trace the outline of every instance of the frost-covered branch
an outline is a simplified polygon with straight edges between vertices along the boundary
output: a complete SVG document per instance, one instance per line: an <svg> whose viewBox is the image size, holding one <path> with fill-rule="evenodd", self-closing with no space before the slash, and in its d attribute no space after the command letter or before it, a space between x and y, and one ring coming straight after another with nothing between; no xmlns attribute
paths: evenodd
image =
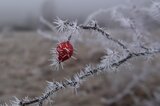
<svg viewBox="0 0 160 106"><path fill-rule="evenodd" d="M99 25L95 22L93 26L93 24L91 25L85 25L73 26L76 25L67 21L64 21L64 27L61 29L65 30L69 30L66 28L70 27L68 28L72 27L78 30L79 29L85 30L89 30L98 32L104 36L109 40L113 42L118 45L124 49L129 53L130 52L125 44L124 44L120 41L114 38L104 30L98 26Z"/></svg>
<svg viewBox="0 0 160 106"><path fill-rule="evenodd" d="M56 20L54 24L57 26L54 26L47 21L45 19L41 18L41 22L48 26L48 27L54 31L56 27L60 33L64 34L64 33L68 35L65 42L60 42L60 43L57 48L55 48L52 52L58 57L54 57L53 66L55 63L59 65L59 64L72 56L74 49L71 44L70 41L71 40L76 36L74 35L78 35L81 33L80 30L87 31L91 31L99 34L104 36L104 42L109 41L116 45L117 49L118 48L122 50L120 52L115 50L110 50L110 48L106 47L107 51L106 55L103 57L100 63L94 66L90 65L87 66L78 73L77 73L68 79L65 79L60 82L47 82L47 86L43 94L40 96L33 99L26 98L24 99L19 99L15 97L15 100L11 102L12 105L17 106L25 106L33 104L37 104L40 106L42 106L46 100L50 101L50 98L56 94L60 90L64 90L68 88L71 88L75 90L80 87L83 81L84 81L90 77L99 74L97 73L107 72L118 68L122 65L137 57L148 57L151 55L159 54L160 52L160 44L154 45L156 43L149 45L145 45L146 42L141 42L140 37L143 36L140 29L137 28L135 20L127 17L123 16L123 14L117 12L116 8L114 8L114 14L116 14L115 19L118 17L118 21L120 21L131 28L135 34L136 38L133 43L129 44L130 43L125 43L120 40L115 38L98 25L97 22L93 21L89 23L93 17L99 14L99 13L108 12L108 10L100 10L92 14L85 23L84 25L79 25L75 22L64 21L58 18ZM126 87L122 92L115 96L116 97L111 99L105 100L109 103L112 103L117 101L124 97L127 93L132 93L133 96L135 94L131 92L131 90L140 80L144 79L145 75L146 75L144 71L140 73L140 75L133 78L133 79ZM39 33L45 37L49 39L54 40L57 38L50 35L40 30L38 30ZM7 104L4 105L7 106Z"/></svg>
<svg viewBox="0 0 160 106"><path fill-rule="evenodd" d="M49 99L49 98L57 93L57 91L68 88L72 88L77 89L83 81L89 77L97 74L98 73L105 72L108 70L114 69L117 68L123 64L131 59L136 57L143 56L153 55L159 53L160 53L160 48L155 48L157 49L151 48L145 48L144 50L137 52L130 52L126 46L124 44L113 38L107 33L102 29L98 27L99 26L95 24L94 26L83 26L85 25L74 26L72 23L64 22L65 28L64 28L60 26L63 30L69 30L66 28L70 27L69 28L73 27L77 29L90 30L92 30L98 32L103 35L108 39L115 43L116 44L124 49L124 50L128 52L121 55L123 55L122 57L116 56L117 57L113 58L112 53L109 61L108 58L103 59L106 61L103 61L102 59L102 63L94 67L89 65L78 73L74 75L74 76L69 79L65 79L64 81L58 82L48 82L48 85L45 91L42 96L38 97L35 98L37 99L29 100L25 101L23 100L19 102L19 105L24 106L36 103L39 103L39 105L42 105L45 100ZM132 87L135 83L135 80L132 85L132 82L129 86L128 89ZM136 81L137 82L138 78ZM126 92L125 90L124 92ZM116 60L113 60L114 59ZM104 62L106 63L103 63ZM118 97L119 99L119 96Z"/></svg>
<svg viewBox="0 0 160 106"><path fill-rule="evenodd" d="M21 101L20 100L19 105L24 106L36 103L42 103L47 99L58 91L64 89L65 89L69 87L78 88L83 81L89 77L95 75L100 72L102 72L106 69L105 67L101 67L97 66L96 68L92 68L91 66L88 66L79 73L74 75L71 79L67 79L61 82L48 82L48 86L46 91L42 96L38 97L35 97L37 98L32 100L26 101ZM131 59L136 57L149 55L153 54L160 53L160 49L156 50L148 51L137 53L130 53L129 55L122 59L117 61L116 63L111 64L112 68L116 67L117 68L124 63L130 60ZM127 88L133 87L131 86L136 83L134 81L132 85L132 82ZM138 78L136 81L139 80Z"/></svg>

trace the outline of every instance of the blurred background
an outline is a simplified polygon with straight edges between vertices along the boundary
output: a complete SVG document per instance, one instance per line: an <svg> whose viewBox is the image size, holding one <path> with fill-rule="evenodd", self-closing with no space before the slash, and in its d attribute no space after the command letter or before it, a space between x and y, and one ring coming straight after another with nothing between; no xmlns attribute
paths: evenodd
<svg viewBox="0 0 160 106"><path fill-rule="evenodd" d="M97 20L100 26L105 27L108 32L113 36L125 40L127 40L130 35L128 28L123 28L118 20L120 17L116 17L117 13L113 15L112 7L113 8L123 5L125 7L118 10L118 11L123 13L127 17L135 19L139 26L143 28L144 33L149 32L150 34L149 38L153 42L160 42L160 8L159 1L145 0L70 0L0 0L0 102L7 102L15 96L19 98L23 98L27 96L31 98L41 95L46 85L46 81L51 81L53 80L60 81L73 75L88 64L96 64L100 62L102 56L105 54L100 40L94 44L88 45L87 43L79 42L74 46L78 49L78 54L74 56L78 59L76 60L70 60L65 63L65 70L53 71L53 67L50 66L51 62L49 60L51 56L50 50L56 46L57 41L53 41L44 37L37 33L37 29L42 29L48 32L54 36L57 36L56 32L50 30L40 19L41 16L46 20L51 23L58 17L65 20L72 20L70 21L78 20L78 23L83 23L92 16ZM120 67L120 71L102 74L88 80L78 89L78 93L76 96L71 88L64 91L61 91L53 98L54 102L53 106L160 106L160 64L160 55L156 55L149 63L143 62L147 60L141 58L130 61L132 65L128 65L127 67ZM144 73L146 73L146 77L142 80L135 82L132 80ZM108 9L108 11L94 16L94 11L99 11ZM139 9L141 11L134 11L133 15L131 11L135 8ZM92 34L88 32L82 35L88 36ZM131 83L135 83L131 88L127 88ZM88 39L92 39L95 40L96 38L92 37ZM91 51L87 53L86 51Z"/></svg>
<svg viewBox="0 0 160 106"><path fill-rule="evenodd" d="M0 15L1 13L0 22L0 29L36 29L40 27L40 17L44 17L47 21L53 22L56 17L60 17L62 19L77 20L81 23L85 21L89 14L101 9L105 9L118 6L121 5L130 6L134 4L138 7L142 7L140 8L146 7L150 8L152 2L149 0L136 0L132 1L128 0L112 0L112 2L108 0L98 0L100 1L92 0L44 0L33 0L35 1L29 0L26 1L22 0L11 0L13 1L7 0L1 0L0 3ZM99 18L98 22L103 23L107 23L109 19L110 14L108 13L109 14L104 14L97 17ZM150 19L150 21L153 20L151 17L147 17L147 13L142 13L143 17L151 18ZM145 20L148 21L148 19Z"/></svg>

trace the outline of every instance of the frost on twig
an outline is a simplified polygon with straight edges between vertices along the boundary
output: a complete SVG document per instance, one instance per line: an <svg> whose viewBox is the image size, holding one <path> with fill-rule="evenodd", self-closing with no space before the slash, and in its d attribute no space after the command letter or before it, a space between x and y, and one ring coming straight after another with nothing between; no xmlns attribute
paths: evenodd
<svg viewBox="0 0 160 106"><path fill-rule="evenodd" d="M68 80L65 80L60 83L56 82L54 83L50 83L48 89L47 87L47 92L45 91L44 95L36 99L29 101L22 101L22 105L30 105L28 104L38 103L36 102L47 100L47 98L51 96L57 92L58 91L62 89L64 89L70 87L74 87L75 89L80 86L78 85L82 83L80 82L84 82L82 81L90 76L94 76L93 75L98 73L105 69L105 67L101 67L97 66L98 67L94 68L89 67L83 70L78 74L75 75L75 76ZM112 67L118 67L122 64L131 59L135 57L143 56L151 54L160 53L160 49L158 50L157 50L150 52L152 51L147 51L139 53L136 53L130 54L124 58L118 61L117 62L110 65ZM41 99L42 98L44 99Z"/></svg>
<svg viewBox="0 0 160 106"><path fill-rule="evenodd" d="M154 54L160 53L160 46L159 46L155 48L152 47L144 48L136 52L133 52L129 50L128 46L127 46L118 40L114 38L101 28L97 25L92 26L86 25L88 26L82 25L76 25L67 21L60 21L64 28L68 29L72 29L77 28L81 30L92 30L97 32L104 36L105 36L105 38L111 41L117 45L117 47L121 47L121 48L123 52L114 51L110 49L107 49L107 55L105 55L102 59L101 63L96 66L92 67L94 66L89 65L85 68L80 71L80 72L76 74L72 77L68 79L66 79L60 82L48 82L47 89L46 87L45 91L42 96L38 97L35 99L28 101L21 101L22 106L29 105L37 102L41 104L42 103L53 95L55 95L57 91L68 88L73 88L76 90L82 83L86 79L91 76L93 76L99 73L103 72L107 72L111 70L112 69L116 69L131 59L141 56L146 56ZM140 77L132 78L134 79L133 82L128 85L124 91L125 92L116 96L116 100L118 100L124 96L122 95L124 95L129 92L130 89L140 80L141 80L141 77L144 77L144 74L141 74ZM57 27L60 28L61 28L61 26ZM138 47L141 48L143 47ZM64 29L63 31L65 31Z"/></svg>
<svg viewBox="0 0 160 106"><path fill-rule="evenodd" d="M16 97L14 97L14 100L11 100L11 105L14 106L20 106L21 102L21 100L20 100Z"/></svg>
<svg viewBox="0 0 160 106"><path fill-rule="evenodd" d="M55 81L47 81L47 85L45 90L44 91L41 96L30 99L27 98L20 100L17 97L11 104L15 106L25 106L33 104L37 104L41 106L43 105L45 101L54 102L50 99L57 94L59 90L64 90L68 88L74 89L76 93L78 91L77 90L83 82L87 79L92 76L92 77L100 73L107 72L114 70L116 70L122 65L126 63L129 64L129 60L140 57L147 57L158 54L160 53L160 44L158 43L152 43L148 44L147 45L148 41L142 39L144 33L141 32L141 29L137 28L137 24L134 19L127 17L125 17L122 13L118 13L116 8L115 10L115 7L113 12L112 10L112 15L115 20L120 21L123 26L131 28L131 29L136 37L134 39L133 37L133 42L129 43L127 43L121 40L117 39L111 35L103 28L100 27L96 21L90 20L100 13L107 12L107 10L100 10L89 17L85 23L85 24L78 25L77 22L78 21L70 22L66 20L64 21L59 18L56 19L54 23L55 27L42 18L41 20L42 22L53 30L56 28L60 34L65 36L62 36L63 41L64 42L60 41L60 45L57 46L61 48L62 49L56 48L51 51L54 56L52 56L52 65L57 67L58 68L60 67L55 65L60 65L61 61L69 58L63 58L67 56L70 58L71 55L69 54L71 51L70 52L67 44L66 46L66 42L70 42L74 45L75 41L76 42L82 37L80 36L83 31L90 31L97 34L98 36L97 38L101 38L99 36L103 36L102 44L108 41L115 45L114 49L108 47L104 48L106 50L106 54L102 57L100 63L96 65L92 66L93 65L89 65L83 68L80 72L76 73L71 77L65 79L59 82ZM122 92L116 95L112 98L108 99L105 98L105 102L107 102L107 104L111 104L120 100L126 95L128 94L132 95L134 100L138 105L139 101L135 98L135 95L133 91L131 91L132 88L139 84L140 81L145 79L148 74L148 72L146 73L144 69L138 76L134 75L132 80L125 88ZM49 35L48 35L42 31L40 29L38 32L43 35L52 40L57 39ZM158 101L159 95L158 91L154 93L155 98L157 98L156 101ZM140 85L141 88L145 88L144 85ZM9 106L6 103L5 106ZM67 54L64 54L64 50L65 52ZM148 102L144 102L144 104L147 103ZM147 92L147 89L144 90Z"/></svg>
<svg viewBox="0 0 160 106"><path fill-rule="evenodd" d="M59 32L61 32L65 31L67 27L66 27L65 23L68 21L65 21L61 20L58 16L54 23L55 25L56 23L56 28L57 28Z"/></svg>

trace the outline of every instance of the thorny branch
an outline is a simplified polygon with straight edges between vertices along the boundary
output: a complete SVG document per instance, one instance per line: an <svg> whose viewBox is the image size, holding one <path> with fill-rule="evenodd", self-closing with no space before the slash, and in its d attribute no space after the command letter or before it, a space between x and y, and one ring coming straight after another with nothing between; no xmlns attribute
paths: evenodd
<svg viewBox="0 0 160 106"><path fill-rule="evenodd" d="M74 24L67 21L62 21L61 19L60 23L61 25L57 27L65 26L64 28L60 28L61 30L65 30L67 27L67 26L71 27L75 27L76 29L89 30L98 32L109 40L116 44L127 52L127 53L123 58L119 58L117 61L110 64L111 67L104 66L98 65L94 67L88 66L82 70L78 73L73 76L69 79L66 79L60 82L48 82L47 90L40 96L35 98L35 99L20 100L16 98L15 97L15 101L12 102L12 105L15 104L15 106L21 105L19 106L25 106L33 104L38 103L39 106L42 106L44 102L44 101L48 100L52 96L60 90L65 89L69 87L75 88L75 89L79 87L82 82L89 77L97 74L98 73L105 72L106 70L110 70L110 68L117 68L126 62L136 57L152 55L160 53L160 48L155 49L151 48L148 48L144 46L140 45L140 48L144 50L143 51L135 52L130 51L130 48L127 47L129 46L122 43L122 42L114 38L101 28L95 23L94 25L81 25L77 26L74 22ZM133 80L133 82L129 84L124 92L122 92L122 95L118 95L114 98L117 99L118 99L124 95L128 90L134 86L136 82L140 80L141 76L139 76L139 79ZM41 18L41 21L51 29L54 30L56 29L48 22ZM132 25L131 23L131 28L134 29L134 22ZM51 38L53 37L49 35L46 37ZM6 103L5 106L8 106ZM159 8L158 6L157 8ZM72 37L71 35L70 37ZM111 100L110 102L112 102Z"/></svg>
<svg viewBox="0 0 160 106"><path fill-rule="evenodd" d="M130 52L127 47L128 46L126 46L118 40L111 37L113 36L110 35L105 31L96 24L98 23L95 23L94 26L86 25L80 25L76 27L77 29L80 28L84 30L93 30L98 32L105 36L108 40L112 41L116 44L117 44L124 49L129 53ZM63 23L67 26L71 26L71 27L75 24L70 23L66 21L66 22Z"/></svg>
<svg viewBox="0 0 160 106"><path fill-rule="evenodd" d="M42 103L55 93L60 90L65 89L69 87L78 88L84 79L86 79L91 76L95 75L100 72L102 72L106 70L106 67L98 66L93 68L90 66L89 66L85 68L79 73L74 75L71 79L65 80L61 82L49 82L49 87L47 91L41 96L40 97L36 97L36 99L25 101L24 100L19 102L19 104L20 106L24 106L36 103L39 103L39 105L42 105ZM117 68L124 63L133 58L141 56L145 56L155 54L160 53L160 47L159 49L151 50L149 48L145 48L145 51L141 52L135 53L130 52L126 46L124 44L113 38L107 33L102 29L97 26L99 25L91 26L87 26L81 25L76 28L80 28L84 30L91 30L96 31L107 37L107 38L120 46L125 50L127 51L128 55L125 55L127 56L123 58L118 60L118 61L109 65L113 68ZM65 25L73 26L73 24L66 22Z"/></svg>
<svg viewBox="0 0 160 106"><path fill-rule="evenodd" d="M53 83L56 85L55 88L51 90L42 96L36 99L28 101L21 101L20 104L22 106L24 106L32 104L41 102L41 103L54 93L55 93L60 90L63 89L67 88L69 86L73 87L77 86L80 82L75 79L75 77L72 77L70 81L64 80L66 81L62 81L62 83ZM118 61L117 63L113 63L112 66L113 67L118 67L122 64L131 59L135 57L144 56L151 54L160 53L160 48L159 50L151 51L153 52L149 52L145 51L147 52L138 53L134 54L136 53L132 53L127 56L125 56L127 57L123 59ZM77 76L79 80L83 80L89 77L90 76L92 76L99 72L103 71L106 68L102 67L98 67L87 71L86 73L84 69L84 75L82 76L78 76L78 74L74 75Z"/></svg>

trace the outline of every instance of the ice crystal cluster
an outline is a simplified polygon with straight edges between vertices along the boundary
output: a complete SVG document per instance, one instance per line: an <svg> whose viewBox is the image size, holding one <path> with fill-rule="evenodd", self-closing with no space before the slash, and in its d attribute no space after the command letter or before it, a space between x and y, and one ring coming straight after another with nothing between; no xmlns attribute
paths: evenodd
<svg viewBox="0 0 160 106"><path fill-rule="evenodd" d="M15 97L15 100L11 102L11 105L16 106L25 106L33 104L37 104L41 106L47 101L52 103L52 97L56 95L57 91L68 88L73 88L77 93L76 89L80 87L80 86L85 80L91 76L97 75L98 73L113 72L119 69L120 66L124 65L125 67L129 67L129 60L136 58L141 57L149 58L160 53L160 42L153 42L151 39L147 38L151 34L145 29L143 27L140 23L140 19L136 19L136 17L127 17L123 12L117 11L120 9L124 9L133 10L129 12L136 15L136 11L145 11L145 13L147 9L147 14L151 16L151 17L159 22L160 18L160 2L154 2L153 0L151 6L141 10L141 8L134 8L130 7L120 6L106 10L101 9L95 12L88 17L84 24L78 24L76 20L72 22L58 18L52 23L49 23L46 19L41 18L41 22L48 26L53 31L57 30L58 33L60 33L60 36L53 36L38 29L38 33L48 39L58 41L58 45L64 42L70 42L74 48L75 42L82 42L86 41L89 43L101 42L101 46L103 46L106 55L102 56L100 63L94 66L89 64L73 76L60 82L53 82L47 81L47 86L45 90L42 95L33 99L26 98L24 99L19 99ZM136 85L144 86L139 83L147 78L150 73L149 70L147 73L145 69L138 75L133 75L132 81L125 87L123 91L119 93L112 98L105 98L105 103L110 104L117 102L127 95L132 95L133 100L134 100L136 105L153 106L158 106L160 97L160 91L159 87L155 90L154 94L153 94L155 98L151 98L149 101L145 101L141 102L140 99L137 99L134 93L131 89ZM107 13L110 12L112 16L112 20L116 21L121 23L119 24L124 28L128 28L130 31L130 35L134 36L130 36L133 42L129 42L118 39L110 34L108 32L105 28L100 27L94 19L98 15ZM52 57L53 67L59 67L60 63L69 59L70 59L71 55L67 58L63 59L64 54L63 53L69 53L71 52L67 49L68 45L61 47L67 51L65 52L63 50L57 51L56 48L51 51L55 56ZM90 36L96 35L94 41L90 42L82 37L82 33L89 31L94 35ZM56 59L60 54L62 52L60 59ZM7 104L3 104L3 106L8 106ZM62 46L61 44L57 46ZM65 71L65 66L64 69Z"/></svg>

